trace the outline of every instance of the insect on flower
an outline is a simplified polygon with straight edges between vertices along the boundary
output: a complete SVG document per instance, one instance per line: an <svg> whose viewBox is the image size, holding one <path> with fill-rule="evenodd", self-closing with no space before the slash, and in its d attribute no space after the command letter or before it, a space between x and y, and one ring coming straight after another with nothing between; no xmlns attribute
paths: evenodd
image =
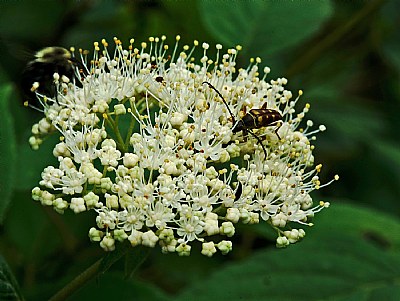
<svg viewBox="0 0 400 301"><path fill-rule="evenodd" d="M72 56L71 52L64 48L60 47L48 47L38 51L35 55L35 59L29 62L28 63L22 75L21 85L24 93L27 98L34 103L37 102L34 93L37 89L38 92L50 97L57 97L57 92L54 83L54 73L58 73L61 76L65 76L71 79L77 79L76 83L79 85L79 80L76 75L86 76L82 62ZM38 84L37 88L33 87L34 83ZM79 73L77 70L78 67Z"/></svg>
<svg viewBox="0 0 400 301"><path fill-rule="evenodd" d="M206 84L217 93L222 100L226 106L231 116L233 125L232 130L233 133L243 132L243 135L250 134L256 139L263 149L265 157L267 157L267 152L264 145L261 140L251 129L261 129L259 128L276 125L275 133L280 141L281 139L278 133L278 130L281 125L282 117L281 113L276 110L266 108L267 104L265 102L260 109L252 109L247 113L240 119L236 121L236 120L227 103L220 92L211 84L208 82L203 82L203 84Z"/></svg>

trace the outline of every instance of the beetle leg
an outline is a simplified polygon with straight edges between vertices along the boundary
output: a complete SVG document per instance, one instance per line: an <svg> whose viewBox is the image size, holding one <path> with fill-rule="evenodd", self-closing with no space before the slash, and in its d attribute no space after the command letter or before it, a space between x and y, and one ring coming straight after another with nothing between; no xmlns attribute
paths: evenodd
<svg viewBox="0 0 400 301"><path fill-rule="evenodd" d="M248 130L246 131L252 135L252 136L256 138L258 142L261 146L263 150L265 157L266 159L267 157L267 152L263 143L262 144L262 140L255 134L250 130Z"/></svg>
<svg viewBox="0 0 400 301"><path fill-rule="evenodd" d="M278 133L279 128L282 126L282 123L280 122L279 121L275 129L275 133L280 141L281 140L282 140Z"/></svg>

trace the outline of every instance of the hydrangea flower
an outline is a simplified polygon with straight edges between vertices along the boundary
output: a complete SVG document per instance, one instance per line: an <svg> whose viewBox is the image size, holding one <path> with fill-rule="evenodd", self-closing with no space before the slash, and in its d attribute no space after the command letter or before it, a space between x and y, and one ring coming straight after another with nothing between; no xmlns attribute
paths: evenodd
<svg viewBox="0 0 400 301"><path fill-rule="evenodd" d="M260 58L252 59L248 68L237 68L236 59L240 46L224 52L221 45L216 45L216 57L208 58L208 44L195 41L192 47L178 45L181 37L177 36L174 48L170 50L163 36L136 47L133 38L126 48L117 38L112 52L106 41L94 44L94 57L89 61L85 52L79 52L86 76L70 79L54 74L58 95L53 98L36 93L43 106L44 118L32 127L31 146L36 150L48 134L58 133L62 140L54 147L53 155L58 158L59 165L46 167L42 173L42 181L32 191L33 199L62 213L69 208L77 214L91 209L97 213L93 226L88 232L91 240L107 251L115 250L116 241L128 240L132 245L160 246L163 252L176 252L180 255L189 255L194 241L202 242L202 255L211 256L218 251L225 255L233 249L231 239L235 234L235 223L254 224L263 222L266 227L273 227L277 234L276 246L283 247L296 242L305 236L304 225L311 225L310 218L330 204L324 201L314 205L310 193L331 183L321 184L319 178L321 164L315 165L313 156L315 133L326 130L323 125L313 130L313 122L304 120L310 104L296 112L295 105L302 93L295 96L284 88L288 81L284 78L267 81L268 67L260 71ZM279 123L256 127L251 134L244 132L233 133L232 129L249 111L263 107L278 111L283 117ZM198 60L193 55L196 48L202 49L204 55Z"/></svg>

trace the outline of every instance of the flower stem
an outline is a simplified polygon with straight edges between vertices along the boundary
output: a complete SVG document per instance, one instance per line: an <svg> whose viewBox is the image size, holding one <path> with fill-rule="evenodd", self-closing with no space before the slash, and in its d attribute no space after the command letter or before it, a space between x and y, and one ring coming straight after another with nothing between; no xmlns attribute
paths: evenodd
<svg viewBox="0 0 400 301"><path fill-rule="evenodd" d="M131 118L129 127L126 137L125 141L125 145L126 149L128 149L130 140L130 138L132 135L134 129L135 123L135 119L133 118Z"/></svg>
<svg viewBox="0 0 400 301"><path fill-rule="evenodd" d="M86 284L88 282L92 279L97 275L99 274L101 263L103 259L104 258L102 258L98 260L88 268L69 283L48 300L51 301L57 301L64 300Z"/></svg>
<svg viewBox="0 0 400 301"><path fill-rule="evenodd" d="M113 264L126 255L135 259L130 261L129 270L130 276L136 271L138 267L142 264L149 254L151 249L149 248L142 248L138 247L133 250L130 244L125 244L118 249L108 254L102 258L98 260L69 283L48 300L51 301L59 301L64 300L69 297L85 285L91 280L95 277L103 273L110 268Z"/></svg>
<svg viewBox="0 0 400 301"><path fill-rule="evenodd" d="M123 153L127 152L126 147L124 141L120 133L118 126L118 117L117 115L116 120L114 120L110 117L109 116L106 120L106 122L110 127L114 134L116 139L116 143L119 150Z"/></svg>

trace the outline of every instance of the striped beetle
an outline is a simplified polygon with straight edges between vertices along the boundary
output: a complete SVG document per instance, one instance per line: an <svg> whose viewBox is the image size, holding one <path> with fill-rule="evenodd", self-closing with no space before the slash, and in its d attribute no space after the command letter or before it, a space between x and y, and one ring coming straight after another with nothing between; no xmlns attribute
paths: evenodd
<svg viewBox="0 0 400 301"><path fill-rule="evenodd" d="M281 139L278 133L278 130L281 124L280 121L282 121L282 115L276 110L266 108L267 104L265 102L260 109L252 109L247 113L240 119L236 121L236 119L230 109L227 103L220 92L210 83L205 81L201 84L206 84L217 93L222 100L226 106L231 116L233 125L232 130L233 133L243 132L243 135L250 134L255 138L262 147L264 152L265 157L267 157L267 153L262 141L251 129L258 129L264 127L271 126L277 124L275 131L275 133L279 139Z"/></svg>

